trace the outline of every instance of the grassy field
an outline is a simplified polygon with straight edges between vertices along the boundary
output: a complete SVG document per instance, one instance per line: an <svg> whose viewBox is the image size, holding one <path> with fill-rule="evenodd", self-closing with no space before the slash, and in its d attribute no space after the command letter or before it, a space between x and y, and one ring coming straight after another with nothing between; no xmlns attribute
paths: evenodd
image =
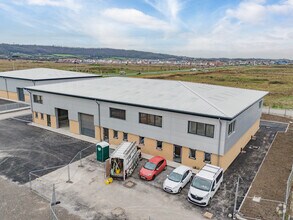
<svg viewBox="0 0 293 220"><path fill-rule="evenodd" d="M219 67L193 71L186 71L183 67L167 65L114 65L82 64L58 63L52 62L28 61L18 60L12 61L4 60L0 60L0 71L7 71L15 69L24 69L40 67L54 68L59 69L75 71L96 73L105 75L114 74L119 74L120 71L125 71L126 75L134 77L153 78L175 80L194 82L243 88L269 91L269 95L266 95L264 105L276 108L282 108L293 109L293 65L283 66L249 66L227 67ZM142 74L137 75L138 71ZM189 66L187 70L191 69Z"/></svg>
<svg viewBox="0 0 293 220"><path fill-rule="evenodd" d="M98 64L82 64L66 63L62 63L42 61L15 60L11 61L7 60L0 60L0 71L10 71L14 69L19 70L17 69L39 68L43 67L48 68L54 68L58 69L74 71L87 72L106 75L107 74L119 74L120 71L124 71L127 74L136 74L140 72L150 72L179 70L183 68L182 67L167 65L141 65L125 64L121 65L105 64L102 65Z"/></svg>
<svg viewBox="0 0 293 220"><path fill-rule="evenodd" d="M217 68L212 68L205 70L199 70L195 72L185 72L168 74L168 73L157 75L148 75L148 74L140 76L146 78L155 78L164 79L185 81L203 83L226 86L260 90L269 91L269 95L265 96L265 105L275 108L286 108L293 109L293 65L289 66L255 66L251 67L249 66Z"/></svg>

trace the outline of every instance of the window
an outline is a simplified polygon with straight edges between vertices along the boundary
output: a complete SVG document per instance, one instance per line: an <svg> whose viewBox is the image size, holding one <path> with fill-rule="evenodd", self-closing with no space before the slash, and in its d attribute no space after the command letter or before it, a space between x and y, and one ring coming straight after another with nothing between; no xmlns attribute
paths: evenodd
<svg viewBox="0 0 293 220"><path fill-rule="evenodd" d="M141 137L140 135L139 140L139 144L144 145L144 137Z"/></svg>
<svg viewBox="0 0 293 220"><path fill-rule="evenodd" d="M190 171L186 171L183 176L182 179L183 180L188 176L189 172Z"/></svg>
<svg viewBox="0 0 293 220"><path fill-rule="evenodd" d="M162 141L157 141L157 146L155 147L159 150L162 150Z"/></svg>
<svg viewBox="0 0 293 220"><path fill-rule="evenodd" d="M35 118L38 118L38 112L35 112Z"/></svg>
<svg viewBox="0 0 293 220"><path fill-rule="evenodd" d="M194 159L196 159L196 150L194 149L189 149L189 158Z"/></svg>
<svg viewBox="0 0 293 220"><path fill-rule="evenodd" d="M113 130L113 137L114 139L118 139L118 131L117 130Z"/></svg>
<svg viewBox="0 0 293 220"><path fill-rule="evenodd" d="M42 96L38 95L33 95L33 99L34 103L44 104L43 103L43 101Z"/></svg>
<svg viewBox="0 0 293 220"><path fill-rule="evenodd" d="M259 100L259 108L263 107L262 106L262 101L263 103L262 99L260 102Z"/></svg>
<svg viewBox="0 0 293 220"><path fill-rule="evenodd" d="M228 135L232 134L235 130L235 122L237 121L234 121L230 123L228 127Z"/></svg>
<svg viewBox="0 0 293 220"><path fill-rule="evenodd" d="M41 118L43 121L44 117L44 114L42 112L41 114Z"/></svg>
<svg viewBox="0 0 293 220"><path fill-rule="evenodd" d="M211 162L211 154L210 153L206 153L205 151L204 156L204 162L209 163Z"/></svg>
<svg viewBox="0 0 293 220"><path fill-rule="evenodd" d="M139 113L139 123L151 125L159 127L162 127L162 116L153 115L144 113Z"/></svg>
<svg viewBox="0 0 293 220"><path fill-rule="evenodd" d="M128 133L123 132L123 141L128 141Z"/></svg>
<svg viewBox="0 0 293 220"><path fill-rule="evenodd" d="M188 121L188 133L195 134L212 138L214 137L214 125L202 123L190 121Z"/></svg>
<svg viewBox="0 0 293 220"><path fill-rule="evenodd" d="M217 184L223 175L223 172L222 172L217 176L216 180Z"/></svg>
<svg viewBox="0 0 293 220"><path fill-rule="evenodd" d="M158 168L156 169L160 168L164 161L163 160L158 163L156 168Z"/></svg>
<svg viewBox="0 0 293 220"><path fill-rule="evenodd" d="M111 118L115 118L125 120L126 118L126 111L121 109L111 108L110 109L110 116Z"/></svg>

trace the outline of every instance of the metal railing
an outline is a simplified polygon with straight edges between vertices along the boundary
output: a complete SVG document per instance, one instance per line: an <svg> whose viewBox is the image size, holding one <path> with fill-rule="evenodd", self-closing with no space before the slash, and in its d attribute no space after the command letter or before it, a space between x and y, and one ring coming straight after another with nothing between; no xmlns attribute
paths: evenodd
<svg viewBox="0 0 293 220"><path fill-rule="evenodd" d="M281 219L286 220L286 218L289 211L290 213L290 207L288 207L290 203L289 200L290 197L293 184L293 164L291 170L291 171L287 181L286 191L285 200L285 204L286 210L287 211L283 212L283 218ZM291 202L293 202L292 200Z"/></svg>
<svg viewBox="0 0 293 220"><path fill-rule="evenodd" d="M15 109L27 107L27 108L31 107L27 104L23 103L10 103L8 104L0 105L0 112L5 111L13 110Z"/></svg>
<svg viewBox="0 0 293 220"><path fill-rule="evenodd" d="M277 109L269 107L263 107L262 112L263 113L273 115L288 117L293 118L293 109Z"/></svg>
<svg viewBox="0 0 293 220"><path fill-rule="evenodd" d="M74 173L72 176L72 173L70 169L70 165L77 160L79 160L80 164L79 163L78 167L83 167L82 160L84 151L96 146L95 144L91 144L91 145L79 151L71 160L68 164L67 164L56 166L49 167L41 169L35 170L29 172L29 185L31 190L38 195L47 200L50 201L50 218L53 220L58 220L57 214L54 206L56 205L55 187L55 183L53 183L53 194L51 199L47 197L47 196L40 193L39 193L37 189L34 189L32 180L36 180L33 182L38 186L34 186L36 187L43 188L44 191L48 190L51 188L52 184L50 181L46 182L46 180L41 178L44 175L54 170L65 167L67 166L68 178L66 182L68 183L72 183L72 180L71 180L74 175Z"/></svg>

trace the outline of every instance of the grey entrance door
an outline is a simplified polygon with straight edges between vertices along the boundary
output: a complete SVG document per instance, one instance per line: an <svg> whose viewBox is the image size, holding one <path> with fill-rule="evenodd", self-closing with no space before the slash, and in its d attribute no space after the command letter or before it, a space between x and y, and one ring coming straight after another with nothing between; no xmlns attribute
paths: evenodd
<svg viewBox="0 0 293 220"><path fill-rule="evenodd" d="M23 88L17 88L18 100L21 101L25 101L24 91Z"/></svg>
<svg viewBox="0 0 293 220"><path fill-rule="evenodd" d="M94 120L94 116L92 115L84 114L80 113L80 120L81 134L92 137L95 137L95 131Z"/></svg>
<svg viewBox="0 0 293 220"><path fill-rule="evenodd" d="M176 162L181 163L181 159L182 147L178 145L174 145L174 152L173 156L174 154L173 160Z"/></svg>
<svg viewBox="0 0 293 220"><path fill-rule="evenodd" d="M109 129L107 128L103 128L103 140L107 142L109 141Z"/></svg>
<svg viewBox="0 0 293 220"><path fill-rule="evenodd" d="M58 127L61 128L69 127L69 121L68 114L68 110L62 109L57 109L58 121Z"/></svg>

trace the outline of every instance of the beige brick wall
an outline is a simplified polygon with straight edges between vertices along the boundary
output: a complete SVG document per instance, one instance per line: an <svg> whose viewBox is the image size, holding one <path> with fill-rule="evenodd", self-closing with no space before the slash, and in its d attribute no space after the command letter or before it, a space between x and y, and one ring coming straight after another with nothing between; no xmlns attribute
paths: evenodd
<svg viewBox="0 0 293 220"><path fill-rule="evenodd" d="M18 100L18 96L16 92L8 92L8 99L16 100L17 101Z"/></svg>
<svg viewBox="0 0 293 220"><path fill-rule="evenodd" d="M51 127L53 128L57 128L57 121L56 117L57 116L51 115Z"/></svg>
<svg viewBox="0 0 293 220"><path fill-rule="evenodd" d="M253 126L246 132L228 152L224 155L220 157L220 166L226 170L229 166L234 160L240 152L241 148L244 148L249 141L250 141L252 136L257 132L259 128L260 120L257 120Z"/></svg>
<svg viewBox="0 0 293 220"><path fill-rule="evenodd" d="M30 95L25 95L25 102L30 103Z"/></svg>
<svg viewBox="0 0 293 220"><path fill-rule="evenodd" d="M204 166L205 163L203 162L204 160L204 152L202 151L197 150L196 153L196 159L189 158L189 148L185 147L182 147L182 164L198 169L199 169Z"/></svg>
<svg viewBox="0 0 293 220"><path fill-rule="evenodd" d="M45 114L43 114L43 120L41 117L41 113L37 113L38 115L37 119L36 116L36 112L33 112L33 122L40 125L45 126L47 126L47 115Z"/></svg>
<svg viewBox="0 0 293 220"><path fill-rule="evenodd" d="M102 137L102 134L101 135L100 137L100 132L101 133L102 133L101 130L99 126L95 126L95 137L98 141L102 141L100 139L101 136Z"/></svg>
<svg viewBox="0 0 293 220"><path fill-rule="evenodd" d="M69 126L70 132L74 133L75 134L80 134L80 130L79 123L78 121L70 120L69 121Z"/></svg>
<svg viewBox="0 0 293 220"><path fill-rule="evenodd" d="M3 98L8 98L7 95L7 91L3 90L0 90L0 97Z"/></svg>
<svg viewBox="0 0 293 220"><path fill-rule="evenodd" d="M119 145L123 140L123 132L118 131L118 138L114 138L113 136L114 134L114 130L110 129L109 130L109 142L110 144Z"/></svg>
<svg viewBox="0 0 293 220"><path fill-rule="evenodd" d="M156 140L148 138L145 138L144 142L144 146L141 146L141 151L144 153L156 156L161 156L168 160L172 161L173 159L173 145L165 142L163 142L162 146L162 150L159 150L156 148L157 144Z"/></svg>

